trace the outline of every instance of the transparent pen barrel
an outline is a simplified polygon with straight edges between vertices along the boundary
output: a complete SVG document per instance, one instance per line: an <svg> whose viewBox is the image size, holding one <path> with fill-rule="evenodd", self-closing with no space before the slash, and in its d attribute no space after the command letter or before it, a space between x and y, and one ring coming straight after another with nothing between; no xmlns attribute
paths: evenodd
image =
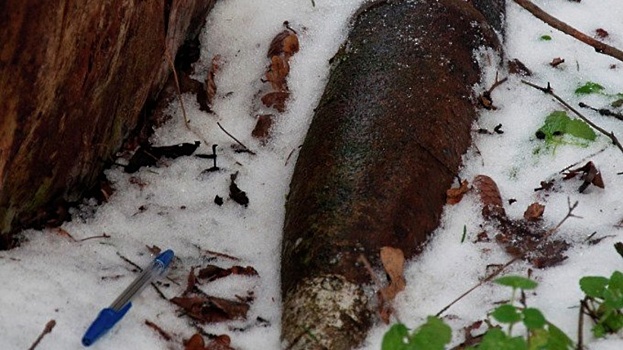
<svg viewBox="0 0 623 350"><path fill-rule="evenodd" d="M134 296L139 294L143 289L155 279L163 274L167 268L160 260L154 260L150 266L144 269L141 273L119 296L111 305L110 308L116 311L120 310L131 301Z"/></svg>

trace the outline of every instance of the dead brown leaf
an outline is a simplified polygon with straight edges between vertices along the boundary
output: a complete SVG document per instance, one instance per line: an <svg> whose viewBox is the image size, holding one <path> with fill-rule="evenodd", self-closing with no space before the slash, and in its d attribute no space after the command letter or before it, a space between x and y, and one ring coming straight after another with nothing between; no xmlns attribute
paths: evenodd
<svg viewBox="0 0 623 350"><path fill-rule="evenodd" d="M557 57L550 62L550 66L555 67L556 67L561 64L565 62L565 60L563 58Z"/></svg>
<svg viewBox="0 0 623 350"><path fill-rule="evenodd" d="M205 350L205 346L203 337L198 333L195 333L190 339L185 342L185 350Z"/></svg>
<svg viewBox="0 0 623 350"><path fill-rule="evenodd" d="M184 309L187 315L196 320L202 323L214 323L238 319L245 319L250 306L248 304L211 296L203 295L202 296L180 297L174 297L170 301Z"/></svg>
<svg viewBox="0 0 623 350"><path fill-rule="evenodd" d="M544 212L545 206L535 202L535 203L530 204L526 210L523 215L524 219L528 220L529 221L537 221L541 220Z"/></svg>
<svg viewBox="0 0 623 350"><path fill-rule="evenodd" d="M590 184L592 184L603 189L605 186L601 173L595 166L593 162L591 160L583 166L575 169L570 170L563 175L563 180L566 180L574 178L578 175L581 175L580 178L583 182L579 189L578 189L581 194Z"/></svg>
<svg viewBox="0 0 623 350"><path fill-rule="evenodd" d="M271 56L271 63L268 70L265 75L266 80L271 83L272 88L277 91L288 91L286 80L288 74L290 69L289 64L286 57L282 56Z"/></svg>
<svg viewBox="0 0 623 350"><path fill-rule="evenodd" d="M403 251L400 249L386 246L381 248L380 253L380 257L384 268L390 279L389 285L380 290L380 297L379 313L381 318L385 323L389 323L389 318L392 312L391 304L397 294L405 289L406 283L404 276L404 267L405 259Z"/></svg>
<svg viewBox="0 0 623 350"><path fill-rule="evenodd" d="M447 190L447 198L446 203L452 205L459 203L462 199L464 194L468 192L469 190L469 185L467 180L463 180L458 188L451 188Z"/></svg>
<svg viewBox="0 0 623 350"><path fill-rule="evenodd" d="M289 92L279 91L271 92L264 95L261 100L264 105L268 107L274 107L278 111L282 113L285 111L285 103L289 96Z"/></svg>
<svg viewBox="0 0 623 350"><path fill-rule="evenodd" d="M252 136L260 140L264 141L269 138L270 129L273 123L274 115L270 114L263 114L257 116L257 122L255 127L252 132Z"/></svg>
<svg viewBox="0 0 623 350"><path fill-rule="evenodd" d="M282 55L290 57L299 51L299 43L297 35L291 30L286 29L275 36L272 41L270 45L268 50L267 57L272 58L270 57Z"/></svg>
<svg viewBox="0 0 623 350"><path fill-rule="evenodd" d="M214 281L214 280L228 276L232 274L236 275L257 276L258 274L254 268L250 266L244 267L238 266L234 266L230 268L226 269L213 265L209 265L202 269L198 271L197 277L201 279L206 279L209 281Z"/></svg>
<svg viewBox="0 0 623 350"><path fill-rule="evenodd" d="M206 345L205 350L234 350L234 348L230 346L231 342L231 338L227 335L220 335L213 339Z"/></svg>
<svg viewBox="0 0 623 350"><path fill-rule="evenodd" d="M390 280L390 284L381 290L381 292L387 300L393 300L398 293L404 290L406 286L406 282L404 278L404 267L405 259L403 251L400 249L386 246L381 248L380 253L381 261L385 270L389 276Z"/></svg>

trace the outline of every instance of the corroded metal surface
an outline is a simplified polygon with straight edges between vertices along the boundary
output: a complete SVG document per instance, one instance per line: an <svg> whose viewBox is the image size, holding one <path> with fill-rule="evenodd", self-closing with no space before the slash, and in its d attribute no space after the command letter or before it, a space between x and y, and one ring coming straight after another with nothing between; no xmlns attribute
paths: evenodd
<svg viewBox="0 0 623 350"><path fill-rule="evenodd" d="M468 3L458 0L423 0L419 1L376 1L358 13L348 40L335 57L332 73L314 117L297 162L287 203L282 252L282 289L285 302L283 336L287 343L300 343L301 329L306 329L318 339L330 336L321 332L324 326L290 321L290 305L297 305L298 289L316 276L339 275L349 282L360 286L370 283L370 276L357 260L362 253L377 267L379 250L383 246L400 247L408 258L413 256L437 226L445 200L445 194L458 170L462 156L471 142L470 129L476 116L472 88L480 80L480 70L473 53L482 46L498 48L497 37L483 16ZM367 328L371 318L360 314L357 327ZM349 346L353 347L363 339L359 336L349 338ZM312 318L330 321L330 314ZM350 347L333 345L329 349L346 349ZM345 327L341 332L353 334L352 329ZM307 344L293 349L312 349Z"/></svg>

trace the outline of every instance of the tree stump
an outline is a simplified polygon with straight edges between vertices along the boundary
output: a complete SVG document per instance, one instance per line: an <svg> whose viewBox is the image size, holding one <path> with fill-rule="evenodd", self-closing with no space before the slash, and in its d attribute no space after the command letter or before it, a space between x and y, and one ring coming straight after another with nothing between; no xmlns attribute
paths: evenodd
<svg viewBox="0 0 623 350"><path fill-rule="evenodd" d="M371 278L359 259L362 254L376 267L380 266L378 256L381 246L401 248L407 258L415 255L438 224L445 200L445 194L458 172L462 155L471 143L471 126L477 115L473 86L480 81L480 68L474 57L475 51L484 46L500 49L497 36L483 15L469 3L461 0L437 0L399 1L383 0L368 5L357 13L348 40L333 59L334 66L297 161L287 202L282 251L282 290L284 305L282 324L282 337L288 349L354 349L363 340L372 321L372 312L368 306Z"/></svg>
<svg viewBox="0 0 623 350"><path fill-rule="evenodd" d="M200 29L215 0L160 1L100 1L56 0L47 1L29 0L7 0L0 3L0 107L2 114L0 121L0 248L11 247L11 232L36 219L41 208L53 200L75 201L93 185L107 162L139 120L141 110L148 99L156 97L171 71L164 54L167 50L173 58L188 35Z"/></svg>

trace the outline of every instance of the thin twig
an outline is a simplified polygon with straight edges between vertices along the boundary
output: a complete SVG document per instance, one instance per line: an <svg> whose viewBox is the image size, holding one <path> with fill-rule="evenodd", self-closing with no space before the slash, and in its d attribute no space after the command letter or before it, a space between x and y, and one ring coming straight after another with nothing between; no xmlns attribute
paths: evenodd
<svg viewBox="0 0 623 350"><path fill-rule="evenodd" d="M577 166L578 164L583 163L590 158L591 158L600 153L601 153L607 149L607 147L605 147L591 154L572 164L559 171L559 174L562 174L573 167Z"/></svg>
<svg viewBox="0 0 623 350"><path fill-rule="evenodd" d="M34 343L30 346L29 350L34 350L38 345L44 337L44 336L48 334L52 331L56 324L56 321L52 319L53 320L48 321L48 322L45 327L41 334L38 336Z"/></svg>
<svg viewBox="0 0 623 350"><path fill-rule="evenodd" d="M575 114L584 121L596 130L603 134L611 139L614 145L616 145L623 153L623 146L615 136L613 132L609 132L594 123L580 113L574 108L553 92L550 84L548 83L547 87L542 87L530 82L524 80L520 81L525 84L541 91L552 96L560 103Z"/></svg>
<svg viewBox="0 0 623 350"><path fill-rule="evenodd" d="M167 341L169 341L173 338L170 335L159 326L151 321L145 319L145 324L154 330L163 338Z"/></svg>
<svg viewBox="0 0 623 350"><path fill-rule="evenodd" d="M600 115L613 117L619 120L623 121L623 114L614 112L605 108L595 108L582 102L579 102L579 107L583 108L587 108L599 113Z"/></svg>
<svg viewBox="0 0 623 350"><path fill-rule="evenodd" d="M101 234L103 235L90 236L90 237L83 238L76 241L81 242L93 239L98 239L102 238L104 239L111 238L111 236L105 233Z"/></svg>
<svg viewBox="0 0 623 350"><path fill-rule="evenodd" d="M525 256L527 252L524 253L510 260L501 266L495 271L455 299L439 311L435 316L439 317L452 306L456 303L475 290L484 284L490 281L497 276L504 270L509 266L521 259ZM578 204L577 200L572 205L568 197L568 211L565 217L554 227L546 232L541 239L543 240L546 239L558 230L562 225L567 220L572 217L578 218L580 217L573 214L573 209L574 211Z"/></svg>
<svg viewBox="0 0 623 350"><path fill-rule="evenodd" d="M528 0L513 0L519 5L528 11L532 14L552 27L563 32L564 33L571 36L580 41L591 46L599 53L608 55L621 61L623 61L623 51L599 41L581 32L565 23L550 15Z"/></svg>
<svg viewBox="0 0 623 350"><path fill-rule="evenodd" d="M170 53L168 49L165 52L165 56L172 70L174 77L177 93L178 99L180 103L182 111L185 124L187 128L187 129L191 130L185 109L185 108L181 94L181 91L178 76Z"/></svg>
<svg viewBox="0 0 623 350"><path fill-rule="evenodd" d="M577 333L578 333L577 337L578 341L577 340L576 350L582 350L583 348L583 323L584 315L585 303L585 299L584 299L580 301L579 313L578 326Z"/></svg>
<svg viewBox="0 0 623 350"><path fill-rule="evenodd" d="M226 130L223 127L220 123L221 122L217 122L217 124L222 131L235 141L241 146L248 152L254 155L256 155L256 153L252 151L245 145L235 137Z"/></svg>

